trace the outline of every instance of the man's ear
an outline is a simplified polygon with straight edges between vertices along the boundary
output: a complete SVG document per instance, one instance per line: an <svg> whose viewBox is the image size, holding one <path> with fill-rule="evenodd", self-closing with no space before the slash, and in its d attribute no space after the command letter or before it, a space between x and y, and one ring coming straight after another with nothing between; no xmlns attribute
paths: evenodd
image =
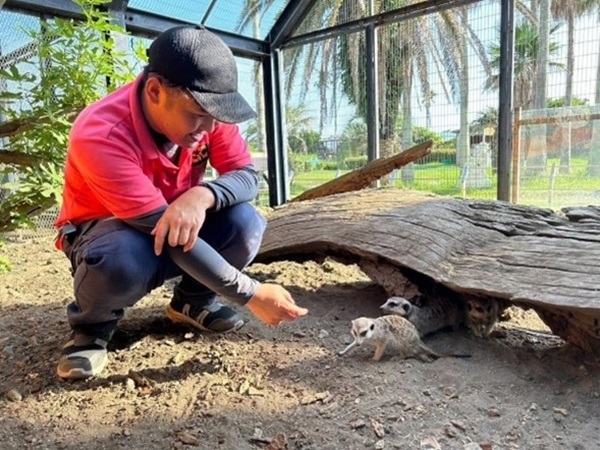
<svg viewBox="0 0 600 450"><path fill-rule="evenodd" d="M155 77L149 77L146 81L144 88L148 99L151 103L158 104L160 100L160 95L163 87L160 81Z"/></svg>

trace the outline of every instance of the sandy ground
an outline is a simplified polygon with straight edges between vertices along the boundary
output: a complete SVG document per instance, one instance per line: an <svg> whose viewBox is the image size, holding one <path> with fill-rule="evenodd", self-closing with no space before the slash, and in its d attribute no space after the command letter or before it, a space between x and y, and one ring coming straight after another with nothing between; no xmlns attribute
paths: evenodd
<svg viewBox="0 0 600 450"><path fill-rule="evenodd" d="M0 276L0 449L178 449L182 448L223 449L415 449L424 448L463 449L591 449L600 448L600 368L552 336L525 332L521 328L546 330L534 312L511 309L512 321L503 323L490 339L480 340L465 331L437 333L425 341L436 350L472 353L471 359L444 358L431 363L386 357L380 362L370 361L371 351L365 348L340 359L335 353L350 342L349 321L361 315L374 316L387 296L355 267L328 261L322 264L283 262L251 266L247 272L261 280L272 280L289 288L298 303L310 309L309 317L274 329L263 326L242 310L249 323L236 334L210 337L169 323L163 312L171 294L171 285L158 289L129 311L110 347L110 365L101 377L83 382L64 382L54 375L60 347L69 335L64 309L72 297L72 284L66 258L53 249L50 238L9 244L0 251L10 259L14 270ZM138 376L137 383L127 377L132 369Z"/></svg>

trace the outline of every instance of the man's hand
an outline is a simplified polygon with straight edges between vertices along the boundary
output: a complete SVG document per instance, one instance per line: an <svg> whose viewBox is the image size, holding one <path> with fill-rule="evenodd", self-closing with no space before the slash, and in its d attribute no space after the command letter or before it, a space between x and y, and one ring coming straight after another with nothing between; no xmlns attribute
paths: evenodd
<svg viewBox="0 0 600 450"><path fill-rule="evenodd" d="M291 321L308 313L307 309L296 306L290 293L282 287L274 284L261 284L252 298L246 305L254 315L263 322L269 325L278 325L283 321Z"/></svg>
<svg viewBox="0 0 600 450"><path fill-rule="evenodd" d="M156 255L160 255L166 238L170 246L183 246L183 251L186 252L192 248L198 238L198 234L205 220L206 214L206 210L213 206L215 201L214 195L211 190L205 187L198 186L187 191L170 204L157 223L151 234L155 237L154 250Z"/></svg>

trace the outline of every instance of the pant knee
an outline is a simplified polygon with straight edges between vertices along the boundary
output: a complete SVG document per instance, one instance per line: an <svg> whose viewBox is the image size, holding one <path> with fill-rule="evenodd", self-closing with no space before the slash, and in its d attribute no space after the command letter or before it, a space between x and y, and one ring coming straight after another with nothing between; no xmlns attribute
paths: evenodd
<svg viewBox="0 0 600 450"><path fill-rule="evenodd" d="M266 220L248 203L242 203L218 212L206 225L206 229L199 235L204 239L224 257L231 264L240 269L248 265L255 257L260 247L266 226Z"/></svg>

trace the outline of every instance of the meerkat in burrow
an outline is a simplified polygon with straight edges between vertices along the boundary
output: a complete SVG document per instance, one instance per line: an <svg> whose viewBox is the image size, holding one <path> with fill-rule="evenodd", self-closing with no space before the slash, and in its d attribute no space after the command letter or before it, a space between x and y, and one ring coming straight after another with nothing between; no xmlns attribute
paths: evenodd
<svg viewBox="0 0 600 450"><path fill-rule="evenodd" d="M408 300L402 297L395 296L388 299L380 308L384 314L398 315L403 317L410 321L417 329L421 337L447 327L451 327L456 330L465 323L466 315L466 311L463 303L445 299L438 297L434 297L423 306L419 307Z"/></svg>
<svg viewBox="0 0 600 450"><path fill-rule="evenodd" d="M486 299L474 297L470 297L466 301L467 323L469 328L477 337L484 338L489 336L497 324L503 317L504 311L508 305L504 304L501 300L493 299Z"/></svg>
<svg viewBox="0 0 600 450"><path fill-rule="evenodd" d="M375 348L373 360L377 361L381 359L385 350L388 346L394 348L402 359L416 357L426 362L442 357L468 357L472 355L456 354L439 354L424 344L421 340L418 332L414 325L401 316L389 315L376 318L361 317L352 321L351 332L355 340L338 354L342 356L355 347L364 343Z"/></svg>

